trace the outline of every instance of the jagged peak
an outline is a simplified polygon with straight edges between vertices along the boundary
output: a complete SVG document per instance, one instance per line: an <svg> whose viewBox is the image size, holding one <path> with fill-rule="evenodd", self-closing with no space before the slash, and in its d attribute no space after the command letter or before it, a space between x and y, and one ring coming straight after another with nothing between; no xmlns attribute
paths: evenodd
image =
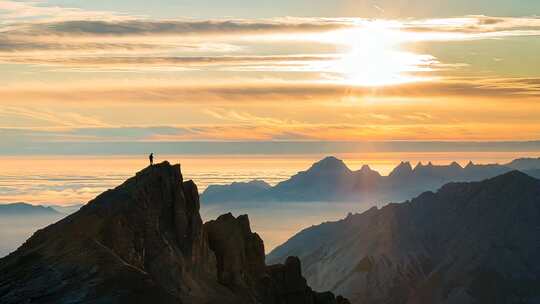
<svg viewBox="0 0 540 304"><path fill-rule="evenodd" d="M329 156L313 164L308 171L327 171L331 172L340 171L345 171L350 172L350 170L343 161L343 160L337 158L333 156Z"/></svg>
<svg viewBox="0 0 540 304"><path fill-rule="evenodd" d="M163 162L156 164L148 166L135 174L137 178L141 178L147 176L165 175L169 175L181 177L181 169L180 164L171 165L168 161L163 161Z"/></svg>
<svg viewBox="0 0 540 304"><path fill-rule="evenodd" d="M367 165L363 165L360 170L361 171L373 171L370 167L370 166L366 164Z"/></svg>
<svg viewBox="0 0 540 304"><path fill-rule="evenodd" d="M365 176L370 176L375 175L380 176L380 174L379 172L372 169L371 168L369 165L363 165L360 170L354 172L357 174L359 174Z"/></svg>
<svg viewBox="0 0 540 304"><path fill-rule="evenodd" d="M450 164L450 168L451 167L462 169L461 165L460 165L458 162L454 161Z"/></svg>
<svg viewBox="0 0 540 304"><path fill-rule="evenodd" d="M390 176L394 176L399 174L408 173L412 172L413 169L411 163L408 161L401 161L399 165L394 168L389 175Z"/></svg>

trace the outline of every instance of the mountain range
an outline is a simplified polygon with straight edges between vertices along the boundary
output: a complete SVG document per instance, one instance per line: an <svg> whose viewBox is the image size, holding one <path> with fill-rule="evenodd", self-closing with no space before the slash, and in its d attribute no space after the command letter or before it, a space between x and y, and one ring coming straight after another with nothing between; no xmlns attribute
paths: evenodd
<svg viewBox="0 0 540 304"><path fill-rule="evenodd" d="M21 202L16 203L0 203L0 216L18 216L47 215L68 215L80 209L84 205L80 204L68 205L67 206L59 205L37 205Z"/></svg>
<svg viewBox="0 0 540 304"><path fill-rule="evenodd" d="M418 195L427 190L435 190L448 182L471 181L477 181L496 176L514 170L520 170L532 176L540 177L540 158L526 158L518 159L506 164L477 165L471 162L464 167L455 162L448 165L418 164L413 168L410 162L402 162L387 176L383 176L366 165L356 171L350 170L343 161L334 157L327 157L315 163L308 170L300 172L288 179L272 186L262 181L254 181L246 183L235 183L228 185L211 185L201 194L201 200L206 204L214 204L228 202L287 202L326 201L330 202L345 201L349 202L400 201Z"/></svg>
<svg viewBox="0 0 540 304"><path fill-rule="evenodd" d="M8 204L0 204L0 216L10 216L25 215L23 216L32 215L58 215L61 213L51 207L49 207L38 205L33 205L25 203L12 203Z"/></svg>
<svg viewBox="0 0 540 304"><path fill-rule="evenodd" d="M348 304L348 300L328 292L315 292L307 284L301 273L301 264L299 258L291 256L273 265L265 265L264 243L257 233L252 232L247 214L236 217L229 213L203 224L199 211L200 206L197 186L191 181L183 181L179 166L164 162L146 168L114 189L106 191L85 205L78 211L47 227L39 230L14 252L0 260L0 304L27 303L161 303L225 304L230 303L293 304Z"/></svg>
<svg viewBox="0 0 540 304"><path fill-rule="evenodd" d="M397 204L391 204L379 209L375 207L361 214L351 214L343 220L325 223L305 229L271 252L267 257L268 262L278 261L289 255L298 256L302 262L305 276L312 287L340 293L349 298L352 303L385 304L435 304L439 303L452 304L540 303L540 181L519 171L513 171L480 182L454 183L446 184L436 192L425 192L412 200Z"/></svg>
<svg viewBox="0 0 540 304"><path fill-rule="evenodd" d="M79 209L82 205L61 206L57 205L35 205L19 202L21 203L6 203L0 204L0 258L6 255L18 247L37 230L57 221Z"/></svg>

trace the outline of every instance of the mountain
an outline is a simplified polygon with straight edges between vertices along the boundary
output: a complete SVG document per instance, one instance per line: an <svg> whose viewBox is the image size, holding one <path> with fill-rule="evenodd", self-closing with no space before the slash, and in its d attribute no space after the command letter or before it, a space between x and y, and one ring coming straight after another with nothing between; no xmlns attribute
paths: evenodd
<svg viewBox="0 0 540 304"><path fill-rule="evenodd" d="M215 202L227 202L244 201L250 198L255 196L265 190L271 188L271 185L263 181L259 180L255 180L248 182L234 182L229 185L211 185L206 188L204 192L206 202L210 203Z"/></svg>
<svg viewBox="0 0 540 304"><path fill-rule="evenodd" d="M540 179L540 169L536 169L532 170L527 170L523 172L527 174L530 176Z"/></svg>
<svg viewBox="0 0 540 304"><path fill-rule="evenodd" d="M308 283L316 290L331 290L345 295L354 303L384 304L412 303L416 304L463 303L489 304L498 303L540 303L540 181L518 171L513 171L481 182L446 184L436 192L426 192L412 200L399 204L390 204L380 209L375 207L361 214L350 215L343 220L325 223L305 229L271 252L267 257L268 262L278 261L289 255L298 256L302 262Z"/></svg>
<svg viewBox="0 0 540 304"><path fill-rule="evenodd" d="M35 231L57 221L66 215L58 212L52 208L38 205L34 205L23 203L13 203L11 204L0 204L0 258L13 251L25 241Z"/></svg>
<svg viewBox="0 0 540 304"><path fill-rule="evenodd" d="M294 201L317 200L326 195L336 195L341 192L349 191L353 185L351 184L353 172L345 165L343 161L333 157L328 157L310 166L308 170L300 172L285 181L279 183L261 195L262 200L287 200Z"/></svg>
<svg viewBox="0 0 540 304"><path fill-rule="evenodd" d="M37 205L33 205L25 203L11 203L9 204L0 204L0 216L13 216L36 215L58 215L59 213L54 208Z"/></svg>
<svg viewBox="0 0 540 304"><path fill-rule="evenodd" d="M350 170L343 161L333 157L327 157L313 165L309 168L274 186L255 187L245 183L240 187L234 184L230 185L211 186L201 194L202 201L206 203L240 202L266 202L270 201L285 202L330 201L370 202L379 201L399 201L418 195L427 190L435 190L448 182L471 181L477 181L496 176L517 169L536 176L540 167L540 159L518 159L503 165L498 164L478 165L471 162L465 167L461 167L457 162L446 165L438 165L418 163L414 168L409 162L402 162L387 176L383 176L366 166L356 171ZM219 195L215 195L215 189L219 189Z"/></svg>
<svg viewBox="0 0 540 304"><path fill-rule="evenodd" d="M248 217L226 214L203 225L199 212L200 204L196 185L191 181L183 182L179 165L172 166L166 162L146 168L114 189L106 191L74 213L58 222L38 231L17 250L0 260L0 304L19 303L190 303L251 303L274 304L282 303L313 304L343 304L349 302L328 292L320 293L312 291L301 274L301 265L298 258L288 257L279 264L267 266L264 260L264 243L257 234L251 231Z"/></svg>
<svg viewBox="0 0 540 304"><path fill-rule="evenodd" d="M46 207L37 205L32 205L24 203L14 203L10 204L0 204L0 216L5 215L13 216L16 215L55 215L59 214L59 212L50 207Z"/></svg>
<svg viewBox="0 0 540 304"><path fill-rule="evenodd" d="M47 206L63 214L70 214L75 212L79 210L83 205L84 204L75 204L73 205L69 205L65 206L61 205L49 205Z"/></svg>
<svg viewBox="0 0 540 304"><path fill-rule="evenodd" d="M73 213L80 209L84 205L78 204L65 206L59 205L34 205L26 203L18 202L20 203L10 203L0 204L0 216L4 215L8 216L16 216L39 215L64 215Z"/></svg>
<svg viewBox="0 0 540 304"><path fill-rule="evenodd" d="M507 164L505 166L518 170L522 171L531 170L535 170L540 169L540 158L520 158L514 160Z"/></svg>

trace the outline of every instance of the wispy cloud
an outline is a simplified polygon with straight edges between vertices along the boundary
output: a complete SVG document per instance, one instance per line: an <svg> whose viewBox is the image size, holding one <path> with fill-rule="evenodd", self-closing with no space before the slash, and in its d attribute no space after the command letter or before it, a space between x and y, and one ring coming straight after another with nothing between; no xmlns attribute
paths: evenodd
<svg viewBox="0 0 540 304"><path fill-rule="evenodd" d="M40 126L48 126L52 125L62 127L74 127L87 126L85 127L95 126L104 127L108 125L96 118L78 113L74 112L60 112L60 113L53 111L41 109L34 109L27 107L19 107L2 104L0 107L0 117L2 117L2 123L0 123L0 127L6 127L13 126L16 121L22 121L29 120Z"/></svg>
<svg viewBox="0 0 540 304"><path fill-rule="evenodd" d="M493 17L492 16L470 16L458 18L433 19L421 20L416 20L404 22L402 27L405 31L416 32L428 32L451 33L472 34L471 38L492 37L498 37L512 35L539 35L540 31L540 18L534 17ZM483 36L473 34L484 34Z"/></svg>
<svg viewBox="0 0 540 304"><path fill-rule="evenodd" d="M79 10L45 6L38 2L22 2L0 1L0 11L9 12L5 17L11 22L0 30L0 60L11 63L69 67L91 66L105 68L115 68L119 65L134 68L138 65L157 64L186 65L205 60L207 65L215 62L228 60L230 65L238 62L239 70L251 70L242 66L249 57L263 63L277 56L248 53L258 45L274 41L292 44L287 47L289 56L298 62L303 57L321 55L305 53L305 45L309 43L327 44L339 48L347 47L351 40L359 39L368 46L376 42L365 38L365 31L375 31L374 35L381 31L395 33L390 37L397 43L438 40L467 40L521 36L540 35L540 18L511 18L480 16L457 18L414 20L372 20L357 18L292 18L258 19L184 20L159 20L130 16L81 11L78 19ZM236 52L243 51L244 60L232 57L212 58L207 53ZM21 11L30 16L50 16L45 18L19 20L10 16ZM299 64L287 71L303 71L306 65ZM342 56L343 52L339 51L331 55ZM441 62L441 66L453 64ZM430 56L426 54L415 54L421 56Z"/></svg>
<svg viewBox="0 0 540 304"><path fill-rule="evenodd" d="M319 103L347 97L368 97L389 98L393 97L414 98L466 97L470 99L479 98L507 99L513 97L536 99L540 96L540 82L538 78L496 78L492 79L476 78L441 79L437 81L411 83L373 88L366 86L347 85L336 83L297 81L284 82L266 81L257 82L241 81L241 83L223 80L214 84L198 84L194 82L162 81L132 82L128 85L100 82L76 84L67 87L57 86L35 86L24 89L19 86L0 88L0 94L4 97L0 102L3 106L11 100L23 100L29 102L71 103L75 100L79 103L100 103L109 104L112 99L115 104L144 102L149 103L212 104L255 104L272 103L277 104L293 101L297 103Z"/></svg>
<svg viewBox="0 0 540 304"><path fill-rule="evenodd" d="M4 23L8 24L14 22L24 20L37 20L44 19L52 21L53 20L72 20L95 19L97 20L105 18L108 20L113 20L132 19L128 15L105 11L84 10L77 8L57 6L53 6L42 0L24 1L0 0L0 17L2 17L2 21L0 23Z"/></svg>

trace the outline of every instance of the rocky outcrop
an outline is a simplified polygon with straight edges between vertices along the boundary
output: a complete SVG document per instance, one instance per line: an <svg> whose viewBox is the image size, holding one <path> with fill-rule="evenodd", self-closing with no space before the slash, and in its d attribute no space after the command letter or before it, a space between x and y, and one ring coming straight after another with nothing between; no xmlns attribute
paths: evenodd
<svg viewBox="0 0 540 304"><path fill-rule="evenodd" d="M263 241L258 234L251 231L249 220L247 215L242 215L236 218L230 213L220 216L215 220L205 223L204 228L208 235L208 242L210 247L216 256L217 262L218 279L221 283L234 289L247 289L255 287L254 284L265 274L265 254Z"/></svg>
<svg viewBox="0 0 540 304"><path fill-rule="evenodd" d="M235 218L232 214L228 213L204 224L204 229L207 233L210 248L216 254L218 278L219 282L237 293L241 293L250 298L253 303L272 304L303 303L308 304L347 304L347 300L342 297L337 298L330 292L322 293L314 292L307 284L305 279L302 275L300 261L297 257L288 257L284 264L278 264L269 266L265 266L265 258L264 243L257 233L253 233L250 228L249 219L246 214Z"/></svg>
<svg viewBox="0 0 540 304"><path fill-rule="evenodd" d="M321 224L304 230L266 256L268 262L278 262L291 255L298 256L303 262L303 273L311 287L322 290L328 290L345 295L354 303L387 304L422 304L457 303L461 304L526 303L537 303L540 298L540 225L540 181L516 170L482 182L466 183L449 183L436 192L427 192L410 201L399 204L390 204L380 209L375 207L361 214L351 215L340 221Z"/></svg>
<svg viewBox="0 0 540 304"><path fill-rule="evenodd" d="M333 294L329 292L313 292L311 288L307 285L306 280L301 273L301 263L299 259L291 256L287 258L284 264L279 264L268 266L266 284L267 291L273 301L269 301L265 303L302 303L325 304L349 304L348 300L340 296L335 298Z"/></svg>
<svg viewBox="0 0 540 304"><path fill-rule="evenodd" d="M116 188L103 193L73 214L56 223L38 231L15 252L0 260L0 303L6 304L17 303L201 303L287 303L273 300L280 299L279 289L267 289L265 284L269 277L264 261L264 244L257 234L251 232L247 216L234 217L228 214L204 226L199 213L200 204L196 185L191 181L183 182L179 165L172 166L165 162L145 169Z"/></svg>

